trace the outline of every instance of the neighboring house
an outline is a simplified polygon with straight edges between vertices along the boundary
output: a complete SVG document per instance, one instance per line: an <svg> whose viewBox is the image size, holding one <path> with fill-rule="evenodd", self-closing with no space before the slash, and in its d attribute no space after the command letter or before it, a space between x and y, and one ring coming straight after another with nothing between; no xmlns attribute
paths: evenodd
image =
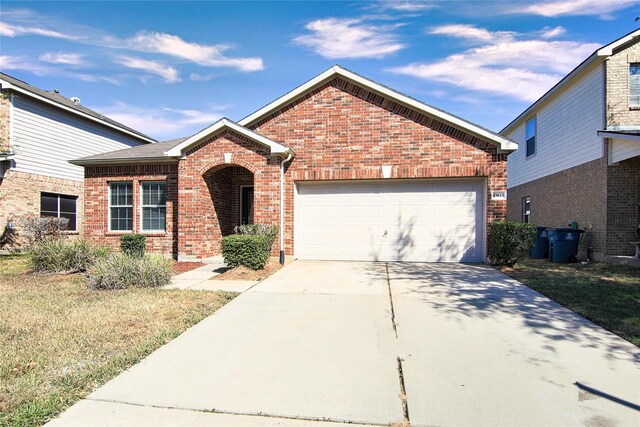
<svg viewBox="0 0 640 427"><path fill-rule="evenodd" d="M84 175L82 167L72 165L68 161L75 158L118 149L153 143L153 139L106 117L81 105L78 98L67 99L55 91L44 91L0 72L0 233L2 237L0 246L19 248L23 240L21 234L21 220L29 216L51 216L69 218L69 232L81 234L83 230L83 185Z"/></svg>
<svg viewBox="0 0 640 427"><path fill-rule="evenodd" d="M629 34L599 49L501 131L503 135L517 142L520 148L508 156L508 218L543 226L565 226L574 220L587 231L581 245L582 257L590 247L594 260L606 260L609 256L634 255L634 246L629 242L639 240L637 233L640 222L640 64L640 29Z"/></svg>
<svg viewBox="0 0 640 427"><path fill-rule="evenodd" d="M506 217L506 156L517 147L511 140L399 93L342 68L335 66L236 123L225 118L189 138L82 158L72 162L85 167L86 239L115 246L123 233L139 232L147 234L148 249L183 259L198 259L220 254L220 238L233 232L234 226L243 223L279 224L285 244L275 242L274 255L282 248L288 255L306 259L447 261L481 261L486 258L486 224Z"/></svg>

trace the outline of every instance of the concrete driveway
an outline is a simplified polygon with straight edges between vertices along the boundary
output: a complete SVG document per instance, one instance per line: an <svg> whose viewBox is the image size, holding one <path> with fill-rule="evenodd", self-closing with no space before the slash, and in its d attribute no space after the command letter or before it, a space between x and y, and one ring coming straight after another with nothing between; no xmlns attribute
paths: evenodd
<svg viewBox="0 0 640 427"><path fill-rule="evenodd" d="M490 268L476 265L296 261L249 291L83 400L49 425L55 426L162 425L332 425L325 421L384 425L409 419L413 426L425 425L640 426L640 349Z"/></svg>

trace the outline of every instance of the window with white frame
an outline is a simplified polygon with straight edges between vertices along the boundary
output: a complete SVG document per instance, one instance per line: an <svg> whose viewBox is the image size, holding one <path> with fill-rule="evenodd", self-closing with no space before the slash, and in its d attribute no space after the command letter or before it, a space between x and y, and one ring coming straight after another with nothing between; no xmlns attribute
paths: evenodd
<svg viewBox="0 0 640 427"><path fill-rule="evenodd" d="M76 212L77 196L66 195L50 193L41 193L40 202L40 211L41 217L47 217L66 218L68 221L67 226L67 230L72 231L76 231Z"/></svg>
<svg viewBox="0 0 640 427"><path fill-rule="evenodd" d="M525 223L530 223L531 205L530 197L524 197L522 200L522 222Z"/></svg>
<svg viewBox="0 0 640 427"><path fill-rule="evenodd" d="M109 201L109 231L133 231L133 187L132 182L110 182Z"/></svg>
<svg viewBox="0 0 640 427"><path fill-rule="evenodd" d="M535 116L527 120L525 127L526 149L526 157L532 156L536 153L537 125L536 117Z"/></svg>
<svg viewBox="0 0 640 427"><path fill-rule="evenodd" d="M166 187L165 182L142 182L142 189L141 223L143 231L165 231L166 227Z"/></svg>
<svg viewBox="0 0 640 427"><path fill-rule="evenodd" d="M630 63L629 98L629 107L640 107L640 63Z"/></svg>

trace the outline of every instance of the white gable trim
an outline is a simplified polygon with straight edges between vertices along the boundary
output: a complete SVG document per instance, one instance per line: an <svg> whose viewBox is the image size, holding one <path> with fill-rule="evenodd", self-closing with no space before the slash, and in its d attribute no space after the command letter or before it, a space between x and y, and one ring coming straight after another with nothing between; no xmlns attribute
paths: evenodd
<svg viewBox="0 0 640 427"><path fill-rule="evenodd" d="M0 78L0 83L3 90L6 89L23 94L37 100L56 107L78 116L80 116L84 118L119 131L140 140L150 143L158 142L153 139L144 137L128 130L97 118L90 115L66 106L19 87L12 84Z"/></svg>
<svg viewBox="0 0 640 427"><path fill-rule="evenodd" d="M229 119L223 118L177 145L168 151L164 152L165 156L178 157L182 155L183 150L223 129L229 129L269 148L271 154L285 154L293 151L289 148L284 146L270 139L251 130L241 126Z"/></svg>
<svg viewBox="0 0 640 427"><path fill-rule="evenodd" d="M406 106L436 118L462 130L468 132L498 145L502 151L510 151L518 149L517 144L509 139L482 128L472 123L430 106L393 90L336 65L283 96L248 116L238 122L241 126L249 126L276 110L302 96L313 89L323 84L336 76L341 77Z"/></svg>

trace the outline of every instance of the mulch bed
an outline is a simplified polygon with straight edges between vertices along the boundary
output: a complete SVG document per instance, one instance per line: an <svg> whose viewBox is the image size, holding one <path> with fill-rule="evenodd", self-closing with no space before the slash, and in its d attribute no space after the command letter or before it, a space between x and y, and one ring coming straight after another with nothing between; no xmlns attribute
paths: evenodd
<svg viewBox="0 0 640 427"><path fill-rule="evenodd" d="M206 265L205 263L197 262L182 262L174 261L173 267L175 274L178 274L193 270L195 269Z"/></svg>
<svg viewBox="0 0 640 427"><path fill-rule="evenodd" d="M262 270L253 270L244 266L240 266L227 270L220 274L212 278L212 280L237 280L258 281L263 280L283 267L277 260L269 260L268 262Z"/></svg>

